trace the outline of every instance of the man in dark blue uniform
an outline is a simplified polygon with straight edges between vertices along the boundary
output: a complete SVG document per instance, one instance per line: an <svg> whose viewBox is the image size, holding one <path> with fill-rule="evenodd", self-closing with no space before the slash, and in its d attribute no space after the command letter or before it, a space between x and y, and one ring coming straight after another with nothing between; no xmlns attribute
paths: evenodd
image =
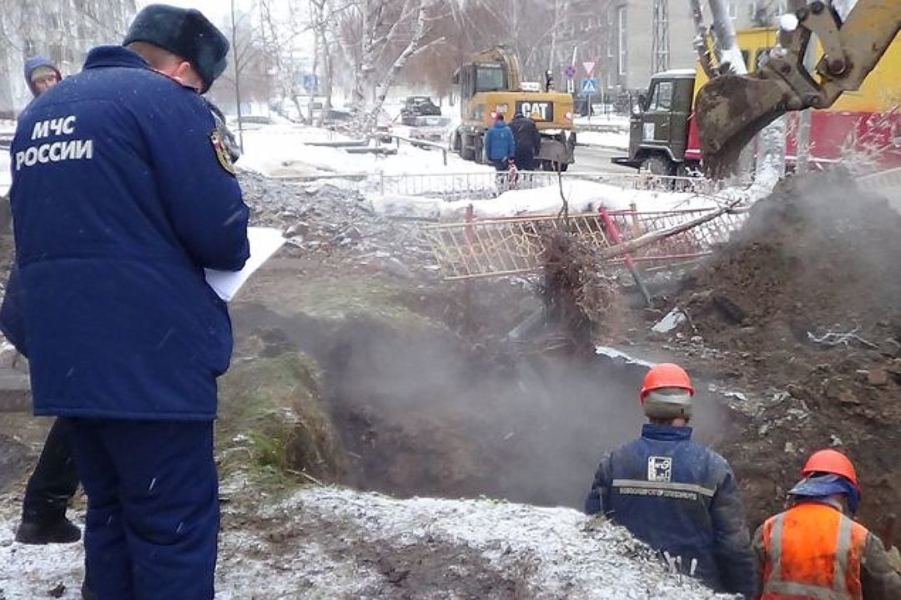
<svg viewBox="0 0 901 600"><path fill-rule="evenodd" d="M249 256L246 232L248 215L228 152L201 96L225 68L228 41L200 12L153 4L137 15L122 46L97 47L89 53L82 73L65 80L37 99L21 117L12 148L13 184L11 198L17 254L17 278L23 301L19 325L29 355L35 413L68 418L78 471L89 499L85 531L87 585L99 600L141 598L192 599L212 598L219 516L216 471L213 454L213 422L217 407L216 378L227 369L233 345L228 309L204 280L204 269L239 270Z"/></svg>
<svg viewBox="0 0 901 600"><path fill-rule="evenodd" d="M717 591L741 594L747 598L754 598L756 582L754 561L742 503L733 473L726 460L711 450L690 440L692 431L687 425L690 419L694 389L687 373L677 365L665 363L654 366L648 373L640 395L641 403L650 423L645 425L640 438L611 452L601 462L586 502L586 513L601 513L630 530L634 535L662 554L673 569L697 577Z"/></svg>

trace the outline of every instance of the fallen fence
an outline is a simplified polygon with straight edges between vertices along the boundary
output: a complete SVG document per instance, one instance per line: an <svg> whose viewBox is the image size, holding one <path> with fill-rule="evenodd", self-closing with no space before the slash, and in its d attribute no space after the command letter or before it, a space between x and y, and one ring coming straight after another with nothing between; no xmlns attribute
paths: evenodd
<svg viewBox="0 0 901 600"><path fill-rule="evenodd" d="M551 230L564 228L598 251L599 258L618 264L644 263L657 265L684 262L708 255L716 244L725 242L730 234L745 221L747 209L733 205L717 209L681 210L645 212L634 210L609 211L602 209L597 212L572 215L564 218L559 215L546 215L479 220L469 210L465 222L425 226L422 231L432 250L437 264L445 279L450 281L523 274L539 271L543 267L544 235Z"/></svg>

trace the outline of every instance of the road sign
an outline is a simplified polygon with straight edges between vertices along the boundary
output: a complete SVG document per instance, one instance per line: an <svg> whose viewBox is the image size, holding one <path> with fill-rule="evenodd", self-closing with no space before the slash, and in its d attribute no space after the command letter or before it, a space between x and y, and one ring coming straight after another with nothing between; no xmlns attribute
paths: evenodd
<svg viewBox="0 0 901 600"><path fill-rule="evenodd" d="M575 76L576 72L576 68L571 65L566 68L565 73L565 74L568 79L572 79Z"/></svg>
<svg viewBox="0 0 901 600"><path fill-rule="evenodd" d="M591 76L596 65L596 63L592 61L588 61L590 62L585 62L584 61L583 66L587 75Z"/></svg>
<svg viewBox="0 0 901 600"><path fill-rule="evenodd" d="M588 95L597 94L598 90L598 79L589 78L582 80L582 88L581 90L582 94Z"/></svg>
<svg viewBox="0 0 901 600"><path fill-rule="evenodd" d="M317 75L308 74L303 76L303 87L308 91L314 91L318 89L319 80Z"/></svg>

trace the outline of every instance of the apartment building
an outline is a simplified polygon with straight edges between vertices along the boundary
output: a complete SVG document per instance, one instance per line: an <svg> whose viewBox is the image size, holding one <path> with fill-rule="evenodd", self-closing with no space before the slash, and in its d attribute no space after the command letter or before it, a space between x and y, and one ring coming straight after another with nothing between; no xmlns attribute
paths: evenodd
<svg viewBox="0 0 901 600"><path fill-rule="evenodd" d="M654 59L658 46L655 42L655 0L609 0L603 8L604 26L604 38L601 44L602 84L608 90L615 91L640 89L646 87L657 63ZM668 69L693 68L696 60L696 55L693 45L696 31L688 0L668 0L666 13L669 44L658 44L667 56ZM766 25L773 22L773 17L785 13L787 0L731 0L730 5L730 15L737 29ZM709 12L704 0L705 14L709 23Z"/></svg>

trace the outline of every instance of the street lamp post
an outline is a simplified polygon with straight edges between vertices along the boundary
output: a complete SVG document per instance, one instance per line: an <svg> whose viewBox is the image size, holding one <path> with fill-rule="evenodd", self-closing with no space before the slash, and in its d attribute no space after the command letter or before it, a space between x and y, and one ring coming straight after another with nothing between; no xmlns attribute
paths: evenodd
<svg viewBox="0 0 901 600"><path fill-rule="evenodd" d="M240 71L238 63L239 56L237 44L237 28L235 16L235 0L231 0L232 49L234 66L234 83L236 102L238 125L239 145L243 154L244 149L243 138L243 128L241 108L240 81L239 83Z"/></svg>

